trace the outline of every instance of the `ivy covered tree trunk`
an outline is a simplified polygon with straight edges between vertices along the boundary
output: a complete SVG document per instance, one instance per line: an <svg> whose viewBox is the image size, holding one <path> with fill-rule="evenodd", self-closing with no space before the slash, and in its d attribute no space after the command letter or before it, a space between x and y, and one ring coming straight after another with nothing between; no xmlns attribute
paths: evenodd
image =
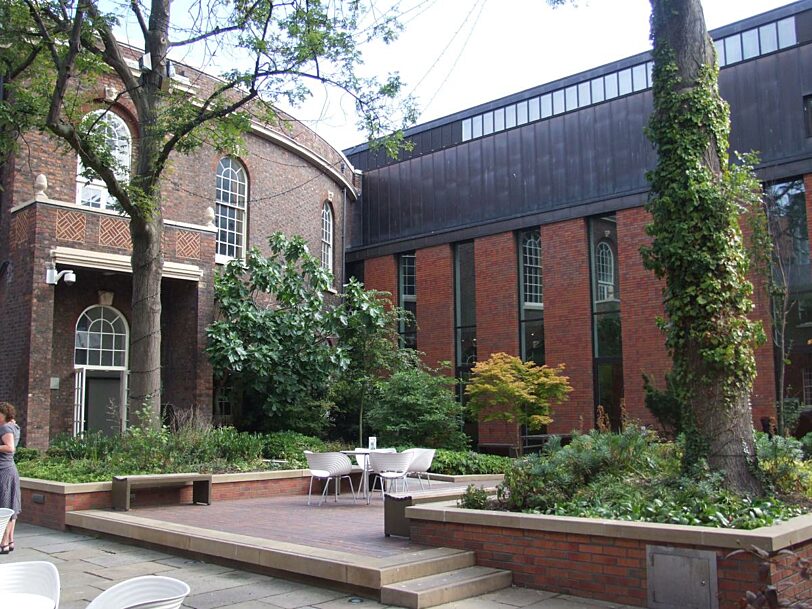
<svg viewBox="0 0 812 609"><path fill-rule="evenodd" d="M649 136L658 152L657 167L649 176L653 193L648 206L654 220L648 229L654 243L642 251L646 265L665 281L664 293L666 345L672 355L674 379L684 401L683 425L687 438L685 465L689 470L706 459L711 469L723 474L727 488L752 496L763 491L754 473L755 455L749 395L756 372L753 350L761 327L750 320L752 286L747 279L748 261L741 236L736 192L728 179L729 108L718 93L718 70L713 43L707 32L700 0L652 0L651 34L654 46L654 110L649 127Z"/></svg>

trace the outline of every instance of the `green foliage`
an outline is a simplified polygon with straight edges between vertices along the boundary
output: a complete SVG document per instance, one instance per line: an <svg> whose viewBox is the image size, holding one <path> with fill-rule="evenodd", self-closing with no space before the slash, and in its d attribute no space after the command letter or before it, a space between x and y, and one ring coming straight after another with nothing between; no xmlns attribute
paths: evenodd
<svg viewBox="0 0 812 609"><path fill-rule="evenodd" d="M502 474L508 472L514 460L507 457L478 453L471 451L457 451L437 449L430 471L437 474L454 475L475 475Z"/></svg>
<svg viewBox="0 0 812 609"><path fill-rule="evenodd" d="M801 440L802 447L805 459L808 460L812 459L812 433L807 433Z"/></svg>
<svg viewBox="0 0 812 609"><path fill-rule="evenodd" d="M756 432L756 448L760 468L764 472L767 482L778 491L784 494L798 494L812 497L812 479L810 469L803 461L804 457L804 446L801 441L794 438L775 435L771 438L766 433Z"/></svg>
<svg viewBox="0 0 812 609"><path fill-rule="evenodd" d="M457 505L462 508L469 509L483 510L488 508L489 498L488 493L484 490L472 484L466 488L464 493L458 501Z"/></svg>
<svg viewBox="0 0 812 609"><path fill-rule="evenodd" d="M14 459L16 463L20 463L24 461L37 460L40 456L40 451L33 448L17 447L14 454Z"/></svg>
<svg viewBox="0 0 812 609"><path fill-rule="evenodd" d="M327 448L325 442L318 438L290 431L268 433L264 437L264 454L266 458L287 461L286 467L305 468L307 464L304 454L306 450L314 452L325 452Z"/></svg>
<svg viewBox="0 0 812 609"><path fill-rule="evenodd" d="M468 447L468 438L462 431L462 406L454 397L453 389L456 383L455 379L435 371L424 369L416 364L398 370L377 383L378 397L369 407L368 416L369 425L376 434L381 445L394 445L411 444L424 447L463 450Z"/></svg>
<svg viewBox="0 0 812 609"><path fill-rule="evenodd" d="M536 513L678 524L751 529L772 524L803 513L803 509L775 499L752 500L724 489L722 476L707 471L690 478L682 475L680 463L683 447L678 444L661 442L653 433L629 426L620 433L602 433L596 430L575 437L566 448L558 441L549 441L542 453L515 462L498 491L498 499L503 509Z"/></svg>
<svg viewBox="0 0 812 609"><path fill-rule="evenodd" d="M219 318L209 327L207 351L217 377L241 388L243 393L243 410L259 410L260 429L272 430L285 429L309 433L322 431L327 422L325 403L330 382L337 370L347 365L342 352L332 347L328 339L335 334L340 313L325 306L324 294L331 286L332 278L317 259L308 252L306 243L302 237L285 238L280 232L269 237L270 255L265 258L256 247L249 251L245 260L232 260L215 279L215 299L219 309Z"/></svg>
<svg viewBox="0 0 812 609"><path fill-rule="evenodd" d="M473 414L486 420L505 420L527 426L531 431L538 430L551 422L551 406L565 401L571 389L567 377L563 375L564 365L553 368L546 366L539 366L533 362L523 362L517 357L502 353L494 353L485 362L479 362L474 366L471 378L465 389L468 398L467 405Z"/></svg>
<svg viewBox="0 0 812 609"><path fill-rule="evenodd" d="M653 377L643 373L643 379L645 396L644 401L646 407L658 421L665 433L672 437L678 436L682 431L683 401L678 394L678 390L670 374L666 374L666 387L663 391L655 387Z"/></svg>

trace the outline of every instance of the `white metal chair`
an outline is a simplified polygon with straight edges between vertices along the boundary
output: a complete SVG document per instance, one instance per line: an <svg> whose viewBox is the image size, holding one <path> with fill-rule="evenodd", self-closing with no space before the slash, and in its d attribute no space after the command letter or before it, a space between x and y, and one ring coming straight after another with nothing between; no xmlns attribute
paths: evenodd
<svg viewBox="0 0 812 609"><path fill-rule="evenodd" d="M10 519L14 514L13 510L6 508L0 508L0 539L3 535Z"/></svg>
<svg viewBox="0 0 812 609"><path fill-rule="evenodd" d="M52 601L54 609L58 609L60 594L60 578L58 570L54 564L46 561L28 561L4 564L0 564L0 585L3 589L0 593L0 600L5 593L34 593Z"/></svg>
<svg viewBox="0 0 812 609"><path fill-rule="evenodd" d="M322 500L319 505L323 504L326 499L330 480L334 482L335 498L337 502L341 478L348 478L354 502L356 497L351 477L352 463L347 456L339 452L315 453L305 450L305 454L311 474L308 496L308 505L311 505L313 478L324 480L324 488L322 492Z"/></svg>
<svg viewBox="0 0 812 609"><path fill-rule="evenodd" d="M404 492L407 488L407 476L409 467L414 457L413 453L391 453L374 451L369 454L371 471L378 476L374 481L367 500L369 504L377 482L380 482L382 497L386 491L387 493L393 482L397 491L398 480L403 482Z"/></svg>
<svg viewBox="0 0 812 609"><path fill-rule="evenodd" d="M423 476L425 475L429 488L431 479L428 473L435 455L435 449L415 448L404 450L404 452L409 452L414 454L414 458L410 465L408 470L410 474L415 474L420 483L421 491L423 488Z"/></svg>
<svg viewBox="0 0 812 609"><path fill-rule="evenodd" d="M190 592L190 587L184 582L173 578L162 576L143 576L130 579L115 585L100 594L88 605L87 609L179 609Z"/></svg>

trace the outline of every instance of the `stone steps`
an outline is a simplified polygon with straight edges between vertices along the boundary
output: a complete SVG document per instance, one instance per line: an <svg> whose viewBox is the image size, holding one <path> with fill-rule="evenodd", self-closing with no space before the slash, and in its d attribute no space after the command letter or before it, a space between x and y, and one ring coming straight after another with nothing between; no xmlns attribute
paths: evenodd
<svg viewBox="0 0 812 609"><path fill-rule="evenodd" d="M395 605L412 609L423 609L450 602L478 596L512 586L512 573L508 571L484 567L472 566L388 585L381 587L381 603L389 605Z"/></svg>

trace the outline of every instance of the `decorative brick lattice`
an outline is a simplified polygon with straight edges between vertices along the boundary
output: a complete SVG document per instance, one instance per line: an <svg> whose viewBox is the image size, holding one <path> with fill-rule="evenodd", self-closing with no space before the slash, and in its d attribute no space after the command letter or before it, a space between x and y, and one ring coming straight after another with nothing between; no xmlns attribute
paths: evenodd
<svg viewBox="0 0 812 609"><path fill-rule="evenodd" d="M17 213L14 215L11 226L11 230L10 241L13 246L18 246L27 242L30 238L33 228L33 214L28 210Z"/></svg>
<svg viewBox="0 0 812 609"><path fill-rule="evenodd" d="M131 242L129 228L126 221L114 218L101 217L100 221L99 232L99 244L125 249L130 249Z"/></svg>
<svg viewBox="0 0 812 609"><path fill-rule="evenodd" d="M176 255L181 258L200 259L201 246L199 233L188 231L178 231L176 234Z"/></svg>
<svg viewBox="0 0 812 609"><path fill-rule="evenodd" d="M85 214L78 212L63 210L58 210L57 214L56 231L56 236L58 240L66 241L85 242L86 218Z"/></svg>

